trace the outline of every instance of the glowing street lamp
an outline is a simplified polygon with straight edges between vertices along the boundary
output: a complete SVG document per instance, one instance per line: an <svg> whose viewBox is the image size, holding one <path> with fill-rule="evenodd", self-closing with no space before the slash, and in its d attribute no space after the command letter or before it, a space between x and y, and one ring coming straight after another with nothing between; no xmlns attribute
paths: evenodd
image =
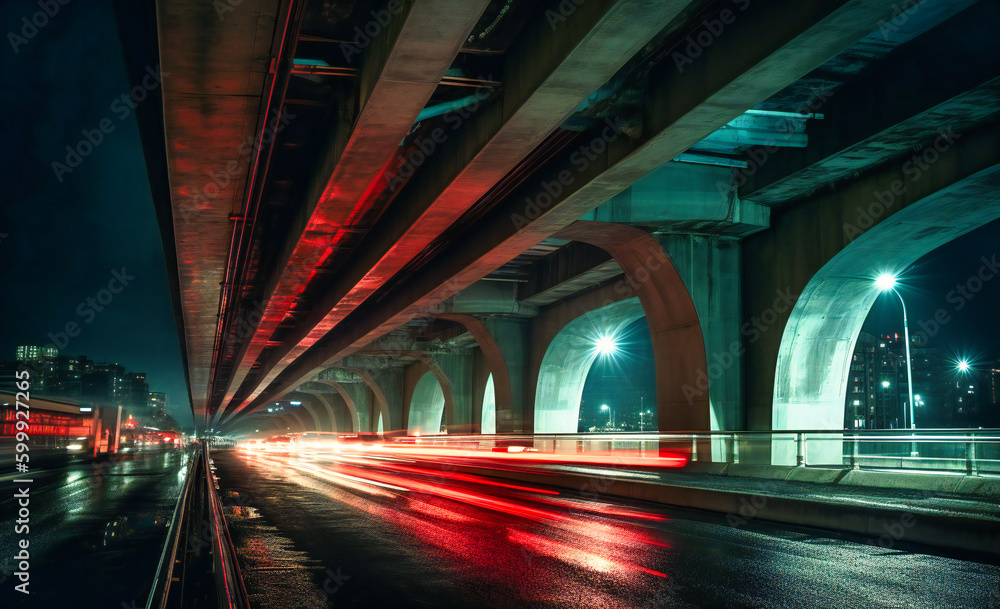
<svg viewBox="0 0 1000 609"><path fill-rule="evenodd" d="M612 409L606 404L602 404L601 409L603 411L608 411L609 413L609 424L608 422L609 427L613 427L613 409Z"/></svg>
<svg viewBox="0 0 1000 609"><path fill-rule="evenodd" d="M970 369L970 365L968 361L964 359L958 361L957 365L959 372L968 372Z"/></svg>
<svg viewBox="0 0 1000 609"><path fill-rule="evenodd" d="M596 340L594 348L599 355L606 357L614 355L618 350L618 345L614 336L607 334L599 336Z"/></svg>
<svg viewBox="0 0 1000 609"><path fill-rule="evenodd" d="M897 295L902 307L904 331L905 350L907 370L908 392L908 401L910 425L910 429L915 429L914 410L914 401L910 347L907 316L905 305L901 295L895 288L897 281L896 275L887 273L882 273L875 280L876 287L881 291L891 291Z"/></svg>

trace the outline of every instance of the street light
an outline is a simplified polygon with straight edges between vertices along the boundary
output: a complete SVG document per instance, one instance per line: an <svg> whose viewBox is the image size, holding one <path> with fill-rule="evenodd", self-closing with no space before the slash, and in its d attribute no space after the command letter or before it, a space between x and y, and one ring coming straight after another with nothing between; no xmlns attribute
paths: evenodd
<svg viewBox="0 0 1000 609"><path fill-rule="evenodd" d="M957 365L960 372L968 372L970 368L970 365L968 361L964 359L959 360Z"/></svg>
<svg viewBox="0 0 1000 609"><path fill-rule="evenodd" d="M895 288L897 281L896 275L887 273L882 273L876 278L875 283L880 291L891 291L897 295L901 304L903 315L905 350L907 370L908 392L908 401L910 424L910 429L915 429L914 410L914 401L909 337L907 315L905 305L901 295ZM888 386L884 382L883 386Z"/></svg>
<svg viewBox="0 0 1000 609"><path fill-rule="evenodd" d="M605 334L600 336L596 339L594 348L599 355L606 357L614 355L618 350L618 345L615 337L609 334Z"/></svg>
<svg viewBox="0 0 1000 609"><path fill-rule="evenodd" d="M608 422L609 427L613 427L613 409L612 409L606 404L602 404L601 409L602 411L606 410L609 411L609 424Z"/></svg>

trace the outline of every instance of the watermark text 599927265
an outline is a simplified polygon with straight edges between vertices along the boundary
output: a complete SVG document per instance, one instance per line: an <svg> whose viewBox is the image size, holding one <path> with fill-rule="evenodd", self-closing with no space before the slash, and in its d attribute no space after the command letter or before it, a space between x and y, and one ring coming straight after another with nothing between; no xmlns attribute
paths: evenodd
<svg viewBox="0 0 1000 609"><path fill-rule="evenodd" d="M16 371L16 386L17 390L12 420L5 422L5 426L9 424L13 428L15 441L15 469L20 478L13 480L15 487L13 495L17 505L17 514L13 524L16 537L17 552L13 555L16 562L13 575L20 581L14 587L19 592L29 595L30 571L30 556L28 535L30 530L30 485L33 481L28 478L30 455L30 427L30 372L23 368Z"/></svg>

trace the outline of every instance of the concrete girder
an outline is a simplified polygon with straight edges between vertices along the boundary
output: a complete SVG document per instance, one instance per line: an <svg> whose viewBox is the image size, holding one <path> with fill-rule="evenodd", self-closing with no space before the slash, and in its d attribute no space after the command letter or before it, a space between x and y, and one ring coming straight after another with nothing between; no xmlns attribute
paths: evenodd
<svg viewBox="0 0 1000 609"><path fill-rule="evenodd" d="M866 168L889 160L934 137L943 129L960 132L1000 110L1000 38L993 33L1000 18L1000 5L994 2L979 2L935 29L897 49L853 80L839 87L825 100L816 100L826 118L810 123L810 145L804 150L761 151L760 162L755 161L754 169L741 175L740 197L768 205L781 205Z"/></svg>
<svg viewBox="0 0 1000 609"><path fill-rule="evenodd" d="M769 226L769 207L738 199L732 189L732 169L723 167L670 162L654 170L592 211L583 215L580 219L622 223L675 232L709 233L742 237L764 230Z"/></svg>
<svg viewBox="0 0 1000 609"><path fill-rule="evenodd" d="M216 422L233 399L259 355L294 303L308 277L321 262L330 244L336 244L353 212L366 202L365 197L428 101L488 3L484 0L418 0L402 3L403 8L365 49L358 79L358 113L348 139L341 133L333 133L315 180L309 189L304 210L283 250L278 275L272 278L265 292L268 296L261 319L250 339L243 341L232 372L226 382L225 395L215 414Z"/></svg>
<svg viewBox="0 0 1000 609"><path fill-rule="evenodd" d="M265 367L266 373L237 409L243 409L261 394L274 379L410 261L526 157L576 109L580 103L609 80L639 50L690 4L690 0L651 2L644 0L596 0L579 5L557 28L550 28L546 20L531 21L506 55L505 82L502 97L472 116L453 137L445 154L429 155L390 213L384 214L350 262L344 265L344 277L312 308L313 312Z"/></svg>
<svg viewBox="0 0 1000 609"><path fill-rule="evenodd" d="M877 0L847 0L805 3L788 1L749 4L737 21L726 28L692 65L679 72L670 61L652 82L647 103L648 116L642 137L628 141L609 126L595 132L584 163L579 148L556 155L533 182L512 192L430 262L400 281L391 292L373 303L347 327L338 327L255 398L258 403L287 391L287 387L350 354L473 283L533 245L558 232L653 169L669 161L708 134L803 76L874 29L880 18L890 17L893 8ZM569 183L545 210L535 203L548 185L559 182L559 174L570 175Z"/></svg>
<svg viewBox="0 0 1000 609"><path fill-rule="evenodd" d="M160 56L158 76L163 103L163 131L165 135L173 229L182 304L181 313L189 376L189 390L196 421L205 411L217 327L220 292L219 285L223 282L232 231L230 216L234 201L243 200L250 157L240 150L241 142L252 140L262 120L260 105L268 78L269 62L276 39L281 37L285 2L266 0L242 7L220 22L211 4L198 0L160 1L156 3ZM207 184L206 172L226 170L234 161L236 166L224 184L210 182L218 191L213 198L203 192Z"/></svg>

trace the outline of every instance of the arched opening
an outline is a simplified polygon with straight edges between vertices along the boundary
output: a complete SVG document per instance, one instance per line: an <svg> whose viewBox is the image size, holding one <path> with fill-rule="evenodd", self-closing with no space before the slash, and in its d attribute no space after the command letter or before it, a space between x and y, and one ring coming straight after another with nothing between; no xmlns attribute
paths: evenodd
<svg viewBox="0 0 1000 609"><path fill-rule="evenodd" d="M537 384L535 402L534 431L538 433L576 433L579 425L580 404L587 377L605 341L614 341L630 325L646 315L638 298L634 297L616 302L583 314L564 326L548 346L542 361Z"/></svg>
<svg viewBox="0 0 1000 609"><path fill-rule="evenodd" d="M433 372L426 372L418 381L414 390L409 410L408 433L412 435L418 434L429 435L442 433L445 404L444 390Z"/></svg>
<svg viewBox="0 0 1000 609"><path fill-rule="evenodd" d="M481 422L481 434L496 434L496 401L493 375L490 374L487 380L483 400Z"/></svg>
<svg viewBox="0 0 1000 609"><path fill-rule="evenodd" d="M599 353L587 374L581 399L578 428L578 432L600 432L623 431L634 432L657 431L656 379L651 337L645 316L626 326L613 342L605 345L606 353Z"/></svg>
<svg viewBox="0 0 1000 609"><path fill-rule="evenodd" d="M862 327L880 293L873 280L882 273L900 275L923 255L996 218L1000 212L993 201L1000 182L1000 171L995 167L976 174L898 211L851 241L823 266L804 288L792 311L782 336L776 368L771 422L773 430L819 429L844 430L845 406L853 356ZM795 463L793 447L772 445L772 461L776 463ZM841 447L831 442L829 458L836 460Z"/></svg>

